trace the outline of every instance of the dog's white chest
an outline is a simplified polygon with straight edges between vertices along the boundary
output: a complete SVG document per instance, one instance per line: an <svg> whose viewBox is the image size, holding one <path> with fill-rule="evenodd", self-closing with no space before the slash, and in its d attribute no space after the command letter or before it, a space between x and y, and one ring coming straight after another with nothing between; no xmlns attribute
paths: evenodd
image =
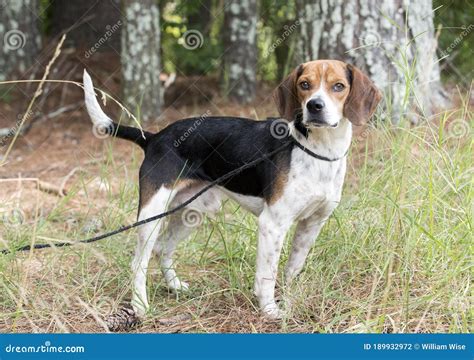
<svg viewBox="0 0 474 360"><path fill-rule="evenodd" d="M321 216L329 215L339 202L341 195L343 182L346 169L346 162L345 158L338 161L332 162L323 161L315 159L299 150L296 150L293 154L291 163L291 167L288 177L288 181L284 195L286 198L284 201L288 209L297 220L303 219L317 212L321 212Z"/></svg>

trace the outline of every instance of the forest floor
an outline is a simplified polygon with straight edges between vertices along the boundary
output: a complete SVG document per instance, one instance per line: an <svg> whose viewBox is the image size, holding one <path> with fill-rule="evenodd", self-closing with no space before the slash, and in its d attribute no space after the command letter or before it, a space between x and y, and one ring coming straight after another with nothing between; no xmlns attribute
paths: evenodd
<svg viewBox="0 0 474 360"><path fill-rule="evenodd" d="M356 128L342 201L324 229L310 254L304 271L295 283L288 287L280 283L278 293L287 302L287 317L281 322L270 322L259 316L252 290L255 262L257 220L229 201L216 219L208 219L177 251L177 273L191 285L187 293L176 295L166 291L156 260L151 262L148 285L151 312L146 321L130 331L138 332L472 332L471 310L473 207L472 114L471 94L460 94L454 108L416 126L393 127L384 125ZM105 232L135 221L138 196L137 172L143 156L138 146L121 140L96 138L84 109L80 89L70 85L61 85L51 91L44 104L45 114L68 104L78 104L76 109L50 119L40 118L26 135L17 138L5 165L0 166L0 243L2 248L14 248L20 245L81 239ZM0 332L107 332L103 319L129 300L131 277L130 265L136 238L135 229L93 244L0 255ZM236 106L216 97L210 102L165 109L158 122L161 127L182 117L204 114L242 116L258 119L276 115L268 89L260 89L258 101L248 106ZM0 105L0 128L10 127L26 107L24 97L14 95ZM118 75L107 77L114 69L100 68L92 72L96 85L115 97L119 92ZM119 109L109 103L105 112L118 116ZM77 69L69 79L79 81L83 69ZM285 264L289 250L287 241L280 264ZM4 156L8 144L0 148L0 157ZM153 123L144 127L153 130L160 128Z"/></svg>

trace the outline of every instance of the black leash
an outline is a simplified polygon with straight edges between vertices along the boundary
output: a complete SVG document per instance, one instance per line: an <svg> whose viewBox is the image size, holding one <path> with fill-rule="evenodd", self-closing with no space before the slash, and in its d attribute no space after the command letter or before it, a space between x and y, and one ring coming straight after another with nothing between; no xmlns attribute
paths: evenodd
<svg viewBox="0 0 474 360"><path fill-rule="evenodd" d="M141 220L129 225L123 226L113 231L87 239L75 242L62 242L51 244L38 244L25 246L15 249L15 252L22 251L27 251L33 249L40 249L52 247L65 247L77 244L78 243L92 243L128 230L165 217L177 212L191 203L208 190L222 182L229 179L243 171L258 164L259 163L280 152L293 143L307 154L317 159L330 162L338 161L347 155L347 151L342 157L332 159L316 154L299 143L293 136L289 135L291 139L287 143L265 155L246 164L230 172L211 182L206 186L194 195L176 207L162 213L146 219ZM13 251L6 249L0 251L1 254L8 254L13 252Z"/></svg>

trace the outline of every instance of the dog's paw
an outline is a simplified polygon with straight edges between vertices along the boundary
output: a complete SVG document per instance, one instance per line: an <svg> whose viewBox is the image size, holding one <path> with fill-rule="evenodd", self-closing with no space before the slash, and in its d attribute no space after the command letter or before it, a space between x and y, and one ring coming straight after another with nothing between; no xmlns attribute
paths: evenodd
<svg viewBox="0 0 474 360"><path fill-rule="evenodd" d="M276 303L272 303L263 307L261 310L265 318L269 320L280 320L284 317L284 313L279 307Z"/></svg>
<svg viewBox="0 0 474 360"><path fill-rule="evenodd" d="M189 284L183 281L182 282L179 278L175 278L168 283L168 287L171 291L176 292L185 292L189 290Z"/></svg>
<svg viewBox="0 0 474 360"><path fill-rule="evenodd" d="M147 312L149 309L149 305L147 301L142 301L137 298L134 297L131 302L131 306L132 308L131 310L137 318L141 319L145 317Z"/></svg>

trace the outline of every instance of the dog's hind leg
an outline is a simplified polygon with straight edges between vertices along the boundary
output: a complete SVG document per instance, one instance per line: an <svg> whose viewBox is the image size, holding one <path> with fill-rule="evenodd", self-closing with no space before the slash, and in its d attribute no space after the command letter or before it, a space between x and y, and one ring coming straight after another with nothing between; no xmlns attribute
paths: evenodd
<svg viewBox="0 0 474 360"><path fill-rule="evenodd" d="M154 251L160 259L160 264L162 272L168 288L173 291L187 290L189 285L179 279L174 268L173 255L179 242L186 239L190 234L194 228L185 225L182 218L183 214L183 210L179 212L172 215L170 218L166 228L166 232L162 233L154 246Z"/></svg>
<svg viewBox="0 0 474 360"><path fill-rule="evenodd" d="M140 226L138 230L139 236L134 258L132 264L132 270L134 278L133 285L132 306L135 312L139 316L143 316L149 307L147 298L146 283L146 276L149 263L153 248L165 220L161 219ZM164 212L172 201L177 191L162 186L149 200L140 210L138 219L142 220Z"/></svg>
<svg viewBox="0 0 474 360"><path fill-rule="evenodd" d="M186 239L195 230L202 224L205 214L211 218L219 211L224 195L218 189L211 189L196 199L193 203L177 213L171 216L165 232L159 238L154 247L154 252L160 257L161 269L169 289L174 291L185 290L188 288L188 284L179 279L174 268L173 256L179 242ZM186 200L190 198L205 186L205 184L195 184L179 191L170 207L174 208Z"/></svg>

